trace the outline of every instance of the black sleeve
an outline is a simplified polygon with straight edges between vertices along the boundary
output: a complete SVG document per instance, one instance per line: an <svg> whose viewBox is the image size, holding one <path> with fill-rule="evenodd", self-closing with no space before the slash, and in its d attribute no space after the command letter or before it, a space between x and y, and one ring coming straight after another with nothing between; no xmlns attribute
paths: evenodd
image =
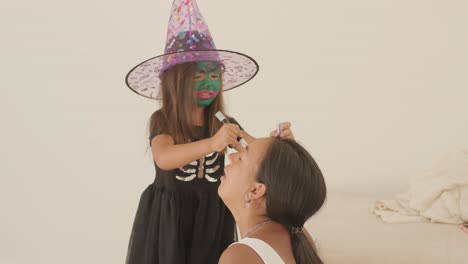
<svg viewBox="0 0 468 264"><path fill-rule="evenodd" d="M151 142L152 139L156 136L163 133L162 124L164 123L163 120L162 114L160 110L158 110L152 114L150 121L149 130L149 141Z"/></svg>

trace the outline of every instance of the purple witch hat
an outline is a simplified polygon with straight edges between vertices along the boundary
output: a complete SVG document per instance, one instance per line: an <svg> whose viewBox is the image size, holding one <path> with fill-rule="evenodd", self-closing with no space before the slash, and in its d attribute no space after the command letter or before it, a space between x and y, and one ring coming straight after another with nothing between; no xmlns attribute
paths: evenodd
<svg viewBox="0 0 468 264"><path fill-rule="evenodd" d="M167 35L165 54L146 60L135 67L127 74L126 79L127 86L135 92L143 96L154 99L158 97L160 88L160 75L169 68L175 65L187 62L191 62L208 61L220 63L223 67L223 90L229 90L237 87L251 80L257 73L259 68L257 62L252 58L242 53L226 50L220 50L216 48L206 23L201 14L197 5L196 0L174 0L170 17Z"/></svg>

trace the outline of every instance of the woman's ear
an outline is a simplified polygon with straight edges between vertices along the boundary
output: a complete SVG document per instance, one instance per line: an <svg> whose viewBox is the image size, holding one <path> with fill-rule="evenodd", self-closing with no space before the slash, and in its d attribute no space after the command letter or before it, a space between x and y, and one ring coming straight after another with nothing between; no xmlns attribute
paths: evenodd
<svg viewBox="0 0 468 264"><path fill-rule="evenodd" d="M266 195L266 188L265 184L261 183L255 183L254 187L249 191L249 199L251 200L255 200L260 198Z"/></svg>

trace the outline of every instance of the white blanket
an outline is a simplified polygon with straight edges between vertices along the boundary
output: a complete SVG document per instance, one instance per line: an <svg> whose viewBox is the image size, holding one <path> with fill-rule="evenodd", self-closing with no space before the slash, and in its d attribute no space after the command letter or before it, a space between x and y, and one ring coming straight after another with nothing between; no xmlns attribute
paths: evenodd
<svg viewBox="0 0 468 264"><path fill-rule="evenodd" d="M453 224L460 224L468 220L468 150L463 151L457 151L449 154L438 162L422 176L412 178L410 184L410 188L408 192L397 196L395 200L379 200L374 203L371 208L372 212L381 217L383 221L391 223L426 222L426 221Z"/></svg>

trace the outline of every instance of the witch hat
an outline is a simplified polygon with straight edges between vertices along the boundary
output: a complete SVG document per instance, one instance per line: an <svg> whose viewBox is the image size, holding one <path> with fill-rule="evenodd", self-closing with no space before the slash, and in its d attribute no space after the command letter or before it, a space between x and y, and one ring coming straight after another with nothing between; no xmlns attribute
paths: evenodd
<svg viewBox="0 0 468 264"><path fill-rule="evenodd" d="M151 58L137 65L127 74L126 79L127 86L135 92L143 96L154 99L158 98L160 87L160 75L169 68L175 65L187 62L195 62L206 61L221 63L223 73L222 77L223 89L225 91L235 88L251 80L257 73L259 69L257 62L252 58L247 55L234 51L217 49L207 25L197 5L196 0L174 0L171 12L167 33L165 53L156 57Z"/></svg>

